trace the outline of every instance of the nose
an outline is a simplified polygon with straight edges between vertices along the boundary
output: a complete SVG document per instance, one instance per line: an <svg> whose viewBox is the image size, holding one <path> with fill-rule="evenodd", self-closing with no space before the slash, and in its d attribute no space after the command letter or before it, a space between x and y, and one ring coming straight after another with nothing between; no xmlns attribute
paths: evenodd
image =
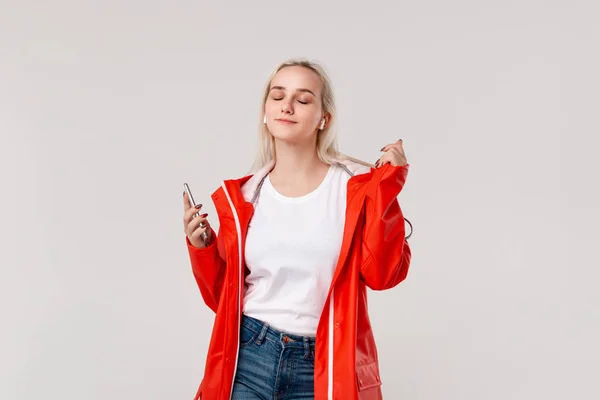
<svg viewBox="0 0 600 400"><path fill-rule="evenodd" d="M290 100L283 100L282 107L281 111L286 114L293 114L293 108Z"/></svg>

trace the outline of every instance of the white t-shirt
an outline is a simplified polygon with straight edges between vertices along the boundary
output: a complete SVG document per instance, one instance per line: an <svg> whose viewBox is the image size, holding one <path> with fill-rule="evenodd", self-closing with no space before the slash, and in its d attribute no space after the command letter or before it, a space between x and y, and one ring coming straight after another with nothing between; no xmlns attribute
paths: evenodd
<svg viewBox="0 0 600 400"><path fill-rule="evenodd" d="M247 233L245 252L246 264L250 272L245 281L246 285L243 312L268 324L278 330L298 335L315 336L318 324L341 249L345 219L347 185L350 175L342 168L332 165L319 187L307 195L293 198L284 196L275 190L267 176L263 183Z"/></svg>

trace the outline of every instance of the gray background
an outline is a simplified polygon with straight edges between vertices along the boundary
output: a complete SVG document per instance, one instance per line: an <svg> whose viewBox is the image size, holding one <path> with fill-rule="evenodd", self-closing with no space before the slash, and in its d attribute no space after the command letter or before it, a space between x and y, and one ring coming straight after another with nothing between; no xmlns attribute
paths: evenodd
<svg viewBox="0 0 600 400"><path fill-rule="evenodd" d="M261 90L274 65L296 55L323 62L332 77L339 106L341 151L375 162L383 145L402 137L412 170L400 200L407 217L414 223L413 260L408 279L392 291L370 293L370 310L379 349L385 399L598 399L600 302L597 288L599 260L598 120L600 81L598 6L594 1L505 1L339 2L238 2L234 4L191 1L0 1L0 169L2 188L0 215L0 399L191 399L202 375L213 315L203 303L190 270L182 226L182 182L187 181L218 227L210 195L223 179L246 175L256 150Z"/></svg>

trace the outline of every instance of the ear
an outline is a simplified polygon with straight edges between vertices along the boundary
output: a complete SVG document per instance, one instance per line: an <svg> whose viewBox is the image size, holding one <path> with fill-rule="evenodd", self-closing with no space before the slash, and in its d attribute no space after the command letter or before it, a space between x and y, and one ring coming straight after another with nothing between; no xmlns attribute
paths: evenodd
<svg viewBox="0 0 600 400"><path fill-rule="evenodd" d="M329 127L329 126L331 122L331 115L330 113L326 113L322 118L323 119L325 119L325 121L324 125L323 130Z"/></svg>

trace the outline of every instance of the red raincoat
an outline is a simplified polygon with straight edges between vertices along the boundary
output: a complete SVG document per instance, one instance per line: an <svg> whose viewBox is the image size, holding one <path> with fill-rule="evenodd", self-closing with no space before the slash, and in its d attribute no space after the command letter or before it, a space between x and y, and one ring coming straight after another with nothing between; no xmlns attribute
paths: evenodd
<svg viewBox="0 0 600 400"><path fill-rule="evenodd" d="M376 169L351 162L339 160L339 165L352 175L347 184L346 218L340 255L318 326L316 337L314 381L315 400L382 400L377 350L368 314L366 286L376 291L394 287L406 278L411 258L410 248L405 238L404 216L396 198L404 186L409 166L392 166L388 164ZM234 180L226 180L212 195L220 223L218 235L213 231L212 242L205 248L196 248L186 239L193 272L204 301L216 314L202 381L194 400L230 400L237 364L241 315L246 268L244 258L247 228L254 211L253 201L261 182L274 165L272 161L255 174Z"/></svg>

